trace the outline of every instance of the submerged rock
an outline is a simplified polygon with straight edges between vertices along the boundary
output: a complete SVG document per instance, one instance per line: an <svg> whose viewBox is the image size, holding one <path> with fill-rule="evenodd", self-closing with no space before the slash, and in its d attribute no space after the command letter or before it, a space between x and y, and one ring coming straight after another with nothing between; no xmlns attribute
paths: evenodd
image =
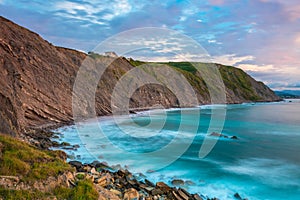
<svg viewBox="0 0 300 200"><path fill-rule="evenodd" d="M223 136L223 134L215 132L212 132L210 135L210 136L221 137Z"/></svg>
<svg viewBox="0 0 300 200"><path fill-rule="evenodd" d="M171 181L172 185L176 186L180 186L185 184L185 182L183 180L179 179L175 179Z"/></svg>
<svg viewBox="0 0 300 200"><path fill-rule="evenodd" d="M242 200L241 195L240 197L239 193L235 193L234 195L235 199L240 200Z"/></svg>
<svg viewBox="0 0 300 200"><path fill-rule="evenodd" d="M232 136L231 139L237 140L239 138L236 136Z"/></svg>
<svg viewBox="0 0 300 200"><path fill-rule="evenodd" d="M229 138L235 140L239 139L238 138L237 136L230 136L222 134L222 133L213 132L209 135L212 136L216 137Z"/></svg>

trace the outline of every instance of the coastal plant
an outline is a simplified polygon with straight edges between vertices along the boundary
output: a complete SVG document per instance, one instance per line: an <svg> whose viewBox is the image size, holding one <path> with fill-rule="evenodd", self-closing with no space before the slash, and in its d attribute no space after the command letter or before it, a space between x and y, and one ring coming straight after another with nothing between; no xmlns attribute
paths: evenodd
<svg viewBox="0 0 300 200"><path fill-rule="evenodd" d="M62 159L63 155L60 151L52 151L40 150L24 142L18 140L9 136L0 134L0 176L12 176L18 179L22 182L30 187L37 182L42 182L50 177L57 177L68 171L74 171L74 169ZM66 199L70 200L74 199L81 200L89 200L98 199L98 193L93 184L90 180L83 179L77 181L74 187L70 187L59 185L55 188L48 191L42 191L34 189L19 189L19 190L7 188L5 184L0 186L0 199L11 200L17 199L26 200L46 199L50 197L55 197L58 199Z"/></svg>

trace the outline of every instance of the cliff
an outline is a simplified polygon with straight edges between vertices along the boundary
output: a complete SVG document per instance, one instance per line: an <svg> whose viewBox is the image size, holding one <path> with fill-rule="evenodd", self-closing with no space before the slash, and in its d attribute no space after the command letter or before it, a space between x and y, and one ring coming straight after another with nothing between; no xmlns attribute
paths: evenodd
<svg viewBox="0 0 300 200"><path fill-rule="evenodd" d="M84 53L69 49L55 46L41 38L38 34L32 32L0 16L0 71L0 132L13 135L35 128L69 122L72 121L72 97L73 87L76 75L82 63L87 57L92 65L110 62L112 58L93 54L88 55ZM227 103L237 103L255 101L276 101L281 99L262 83L255 80L241 70L233 67L221 65L217 64L223 78L226 89ZM114 59L102 77L97 87L95 99L95 110L97 115L106 115L111 113L111 94L116 84L125 73L143 63L122 57L112 59ZM178 100L174 94L167 88L156 84L140 87L133 95L130 99L130 107L134 108L141 107L147 107L160 104L166 107L174 107L178 106ZM203 79L199 73L195 73L193 67L186 63L161 63L172 67L183 74L195 91L199 104L210 103L208 91Z"/></svg>

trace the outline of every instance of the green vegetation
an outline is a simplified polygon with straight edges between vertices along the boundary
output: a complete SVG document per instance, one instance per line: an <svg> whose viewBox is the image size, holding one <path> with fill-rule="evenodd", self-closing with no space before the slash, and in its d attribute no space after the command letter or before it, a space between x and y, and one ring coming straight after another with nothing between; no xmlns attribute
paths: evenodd
<svg viewBox="0 0 300 200"><path fill-rule="evenodd" d="M45 199L47 195L41 192L36 190L32 191L26 190L9 190L4 188L0 186L0 198L2 198L6 200L28 200Z"/></svg>
<svg viewBox="0 0 300 200"><path fill-rule="evenodd" d="M146 62L141 61L137 60L134 60L131 58L128 60L132 66L136 67L146 63Z"/></svg>
<svg viewBox="0 0 300 200"><path fill-rule="evenodd" d="M0 134L0 176L12 176L17 177L20 181L29 186L40 181L43 182L49 177L57 177L68 171L73 171L73 168L63 160L61 158L61 151L43 151L36 149L36 148L9 136ZM81 200L94 199L98 199L98 194L91 181L82 178L76 182L76 186L72 188L67 187L62 185L58 185L50 191L41 191L33 189L31 190L14 190L5 188L5 185L0 186L0 198L7 199L46 199L49 197L55 197L58 199L76 199Z"/></svg>
<svg viewBox="0 0 300 200"><path fill-rule="evenodd" d="M10 176L19 176L23 181L28 182L36 181L36 179L45 179L50 176L54 176L56 177L66 171L70 171L73 169L59 157L59 152L55 151L41 151L23 142L19 141L14 138L8 136L0 135L0 142L2 147L0 155L0 174Z"/></svg>
<svg viewBox="0 0 300 200"><path fill-rule="evenodd" d="M210 65L214 65L218 67L221 76L223 80L225 86L228 90L233 92L236 96L242 99L250 101L258 101L262 100L262 97L258 95L254 88L253 84L255 81L247 74L243 70L230 66L226 66L218 64L209 63L191 62L163 62L158 64L163 64L171 66L185 76L186 79L188 80L192 87L202 95L209 95L207 86L202 76L201 72L205 72L206 68L203 67L209 67ZM134 66L138 66L147 63L141 61L130 59L129 62ZM213 84L209 88L218 91ZM201 70L197 70L197 68Z"/></svg>
<svg viewBox="0 0 300 200"><path fill-rule="evenodd" d="M98 193L94 187L92 182L89 180L81 180L77 182L77 186L74 188L59 187L54 190L54 192L55 196L59 199L67 199L74 200L72 199L81 200L89 200L98 199Z"/></svg>
<svg viewBox="0 0 300 200"><path fill-rule="evenodd" d="M247 100L254 101L258 101L262 98L255 93L251 82L252 78L243 71L243 70L229 66L220 66L219 70L223 79L223 81L226 87L234 92L239 94L239 96L240 96Z"/></svg>
<svg viewBox="0 0 300 200"><path fill-rule="evenodd" d="M166 63L162 63L162 64L166 64L172 67L176 68L192 73L196 73L197 71L197 70L193 65L191 62L170 62Z"/></svg>
<svg viewBox="0 0 300 200"><path fill-rule="evenodd" d="M85 175L83 174L77 174L76 177L77 179L81 180L85 178Z"/></svg>
<svg viewBox="0 0 300 200"><path fill-rule="evenodd" d="M55 197L60 200L97 200L98 198L98 193L96 189L94 188L93 183L89 180L80 180L79 182L78 180L76 187L72 188L62 187L64 186L57 187L50 192L42 192L38 190L14 190L6 189L1 186L0 187L0 198L4 198L6 200L17 200L15 199L22 200L28 200L47 199L50 197Z"/></svg>

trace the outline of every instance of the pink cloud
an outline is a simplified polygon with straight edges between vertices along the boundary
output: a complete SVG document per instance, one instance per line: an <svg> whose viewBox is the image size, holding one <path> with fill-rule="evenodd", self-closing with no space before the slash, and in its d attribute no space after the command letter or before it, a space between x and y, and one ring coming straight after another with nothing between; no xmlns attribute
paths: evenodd
<svg viewBox="0 0 300 200"><path fill-rule="evenodd" d="M296 21L294 20L300 19L300 5L298 0L260 0L261 2L268 3L276 3L280 4L283 8L284 11L291 21Z"/></svg>
<svg viewBox="0 0 300 200"><path fill-rule="evenodd" d="M209 3L212 5L222 5L226 2L223 0L209 0Z"/></svg>

